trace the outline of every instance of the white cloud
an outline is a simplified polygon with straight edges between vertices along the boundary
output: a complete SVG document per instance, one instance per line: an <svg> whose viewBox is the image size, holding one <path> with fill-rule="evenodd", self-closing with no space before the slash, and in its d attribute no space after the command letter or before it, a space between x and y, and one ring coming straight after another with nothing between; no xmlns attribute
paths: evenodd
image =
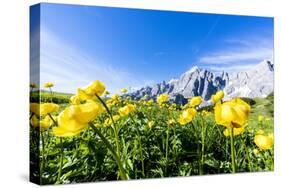
<svg viewBox="0 0 281 188"><path fill-rule="evenodd" d="M266 39L261 39L255 38L257 39L242 40L244 39L228 39L224 41L224 49L220 48L220 49L210 53L204 55L199 58L198 62L201 66L214 71L227 71L234 72L249 69L253 64L257 64L266 59L271 60L273 56L273 41Z"/></svg>
<svg viewBox="0 0 281 188"><path fill-rule="evenodd" d="M225 65L245 61L260 61L264 59L271 58L272 56L273 50L269 48L246 48L248 49L232 50L226 50L214 53L210 55L204 56L200 58L199 62L205 64L216 64Z"/></svg>
<svg viewBox="0 0 281 188"><path fill-rule="evenodd" d="M99 80L105 83L108 90L112 93L119 92L121 88L126 87L132 86L139 85L141 80L135 80L134 75L127 71L113 65L108 62L104 62L86 54L77 48L66 42L62 40L47 29L43 27L41 31L40 64L40 84L42 87L44 82L54 82L55 86L54 90L58 91L63 92L75 93L78 87L82 87L94 80Z"/></svg>

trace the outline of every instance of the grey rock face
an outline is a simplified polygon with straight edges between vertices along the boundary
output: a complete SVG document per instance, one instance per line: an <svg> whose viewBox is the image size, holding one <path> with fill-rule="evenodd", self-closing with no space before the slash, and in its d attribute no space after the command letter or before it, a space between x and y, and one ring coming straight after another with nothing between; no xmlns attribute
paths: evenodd
<svg viewBox="0 0 281 188"><path fill-rule="evenodd" d="M192 68L188 71L181 75L179 79L172 79L167 83L164 81L160 83L156 84L152 86L147 86L128 94L134 98L139 99L146 95L148 96L148 98L156 99L160 94L165 93L169 94L170 100L181 104L186 103L186 99L195 96L200 96L206 101L210 100L211 96L219 90L223 89L225 93L225 98L240 97L264 97L273 92L274 86L274 65L269 61L264 61L252 67L252 69L234 73L222 72L221 75L217 76L213 73L207 70L201 69L196 66Z"/></svg>
<svg viewBox="0 0 281 188"><path fill-rule="evenodd" d="M227 84L226 85L224 89L225 93L228 98L235 97L251 97L249 98L258 97L265 97L274 90L274 65L269 61L264 61L252 68L251 70L243 71L242 72L229 74L229 75L226 79Z"/></svg>

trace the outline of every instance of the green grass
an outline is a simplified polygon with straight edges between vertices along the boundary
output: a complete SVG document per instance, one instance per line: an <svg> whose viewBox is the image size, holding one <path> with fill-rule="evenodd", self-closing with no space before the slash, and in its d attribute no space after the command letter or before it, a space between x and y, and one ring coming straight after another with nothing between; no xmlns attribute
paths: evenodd
<svg viewBox="0 0 281 188"><path fill-rule="evenodd" d="M132 104L136 104L137 108L136 112L128 116L122 117L116 121L116 126L120 148L120 156L122 164L126 172L131 179L157 178L164 177L189 176L204 174L209 174L232 173L231 164L230 142L229 137L225 137L223 133L225 127L216 124L212 106L203 108L212 112L209 116L205 116L198 113L191 123L184 125L177 123L170 128L167 123L168 119L173 119L177 120L182 111L178 108L174 110L170 110L166 107L160 108L158 104L153 104L149 106L143 104L138 101L128 101ZM63 138L63 143L60 143L60 139L53 134L51 128L40 134L45 142L45 151L44 155L45 163L42 170L42 184L66 183L116 180L120 179L118 168L112 155L98 135L88 125L82 132L75 136L71 137ZM274 161L273 160L274 149L264 151L260 151L257 155L253 152L257 147L254 142L254 138L258 130L263 129L266 134L273 133L273 103L274 99L273 94L265 98L243 99L251 105L251 113L244 133L235 137L237 172L245 172L268 171L273 170ZM92 122L113 147L116 148L116 142L112 124L111 126L105 126L105 119L109 117L108 112L104 112ZM54 92L54 97L47 91L41 91L41 102L52 100L60 105L60 110L52 114L54 116L69 106L69 98L73 95ZM37 129L31 126L31 151L32 155L31 160L35 165L39 158L43 159L43 155L42 147L38 153L38 133ZM110 108L112 115L118 114L118 110L126 104L126 101L121 100ZM61 148L63 148L62 175L59 182L57 182L60 165L60 156ZM260 114L270 119L261 123L257 120ZM155 121L155 126L150 130L147 125L149 121ZM202 132L204 129L204 153L202 150L203 143L202 138ZM31 175L38 179L40 174L36 172ZM33 97L39 94L37 93L32 93Z"/></svg>
<svg viewBox="0 0 281 188"><path fill-rule="evenodd" d="M248 123L249 125L249 129L253 129L255 131L262 129L267 132L273 132L274 128L273 118L274 114L274 97L272 93L265 98L254 98L255 104L251 106L251 112ZM259 122L258 121L258 116L261 115L268 119L267 121Z"/></svg>
<svg viewBox="0 0 281 188"><path fill-rule="evenodd" d="M73 96L74 95L69 93L53 92L51 93L50 91L42 90L40 92L40 102L53 102L59 104L64 104L69 103L69 100L71 96ZM38 102L39 100L39 92L37 91L35 91L30 94L31 100L31 102Z"/></svg>

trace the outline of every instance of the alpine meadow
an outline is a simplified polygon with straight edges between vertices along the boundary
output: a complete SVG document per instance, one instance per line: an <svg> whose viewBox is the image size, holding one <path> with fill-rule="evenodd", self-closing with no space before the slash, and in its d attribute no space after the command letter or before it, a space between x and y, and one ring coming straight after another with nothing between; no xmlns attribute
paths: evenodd
<svg viewBox="0 0 281 188"><path fill-rule="evenodd" d="M274 71L273 48L273 18L165 11L71 5L41 3L30 8L30 42L31 46L29 134L30 138L30 181L41 185L160 178L233 173L274 171Z"/></svg>

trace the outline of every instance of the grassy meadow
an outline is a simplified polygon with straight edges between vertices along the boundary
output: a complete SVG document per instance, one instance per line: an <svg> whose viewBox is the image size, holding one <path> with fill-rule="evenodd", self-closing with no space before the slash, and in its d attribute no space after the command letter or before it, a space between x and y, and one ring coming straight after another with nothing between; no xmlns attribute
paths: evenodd
<svg viewBox="0 0 281 188"><path fill-rule="evenodd" d="M110 95L106 92L104 84L96 81L80 90L75 94L65 94L51 91L52 87L46 87L45 91L31 91L30 134L30 153L31 179L35 182L42 184L58 184L88 182L118 180L156 178L215 174L249 172L272 171L274 167L273 124L273 93L265 98L243 99L232 99L229 104L221 97L214 96L213 106L200 108L201 97L189 99L187 104L183 106L167 102L167 96L161 95L156 101L146 98L136 101L129 97L123 98L121 93L126 93L125 89L118 94Z"/></svg>

